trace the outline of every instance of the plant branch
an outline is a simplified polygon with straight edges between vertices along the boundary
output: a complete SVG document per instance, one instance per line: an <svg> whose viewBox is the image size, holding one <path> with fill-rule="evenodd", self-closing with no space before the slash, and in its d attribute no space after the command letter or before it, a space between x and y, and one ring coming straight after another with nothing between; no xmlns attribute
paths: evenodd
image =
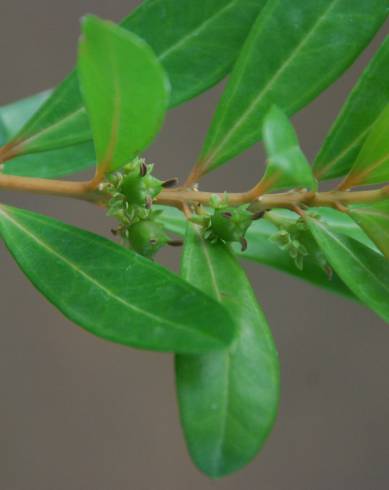
<svg viewBox="0 0 389 490"><path fill-rule="evenodd" d="M316 207L325 206L339 209L350 204L374 202L389 197L389 185L379 189L359 191L342 191L338 190L323 192L315 192L303 190L289 192L269 194L260 194L266 189L260 183L248 192L240 193L228 193L228 200L231 205L251 204L254 211L263 209L278 208L285 208L294 210L301 207ZM102 205L110 196L99 190L98 186L102 178L99 172L92 180L84 182L76 182L23 177L0 174L0 189L59 196L80 199ZM163 189L156 199L155 203L177 207L182 210L189 205L197 203L207 205L214 194L223 199L225 194L199 191L183 187L175 189Z"/></svg>
<svg viewBox="0 0 389 490"><path fill-rule="evenodd" d="M105 196L96 189L96 186L95 180L83 182L76 182L23 177L0 174L0 189L12 190L14 191L27 192L46 195L51 195L74 198L97 203L103 201Z"/></svg>
<svg viewBox="0 0 389 490"><path fill-rule="evenodd" d="M271 194L257 195L259 189L256 187L245 193L228 193L229 204L234 205L248 204L253 203L255 209L282 208L293 209L306 206L311 207L318 207L325 206L339 209L339 207L355 203L365 203L372 202L386 198L389 198L389 185L380 189L350 192L344 191L315 192L307 191L288 192ZM207 204L213 195L217 195L223 199L225 193L220 193L202 192L189 189L178 188L174 190L163 190L156 200L158 204L172 205L178 207L183 204L194 203Z"/></svg>

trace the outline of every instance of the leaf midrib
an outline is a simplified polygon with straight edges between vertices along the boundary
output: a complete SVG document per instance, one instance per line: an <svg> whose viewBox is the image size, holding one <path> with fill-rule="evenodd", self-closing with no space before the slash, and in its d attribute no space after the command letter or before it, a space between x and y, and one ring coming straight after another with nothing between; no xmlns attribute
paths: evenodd
<svg viewBox="0 0 389 490"><path fill-rule="evenodd" d="M358 135L348 146L344 147L342 151L334 158L328 163L321 167L317 167L317 170L314 169L314 174L317 179L327 178L326 177L331 169L332 170L335 165L356 146L358 145L360 141L364 139L374 124L375 121L369 125L361 132Z"/></svg>
<svg viewBox="0 0 389 490"><path fill-rule="evenodd" d="M235 133L245 122L248 117L255 111L258 104L262 99L271 89L285 70L304 47L305 45L315 33L327 15L337 2L339 0L331 0L329 5L315 23L307 34L292 51L286 60L274 74L261 91L254 99L252 102L226 134L224 137L214 149L203 161L202 166L207 167L225 146L230 138L232 138Z"/></svg>
<svg viewBox="0 0 389 490"><path fill-rule="evenodd" d="M196 36L206 29L210 23L212 23L220 16L230 9L233 5L237 3L237 0L232 0L226 5L222 7L212 15L206 20L199 25L185 36L183 37L177 42L164 51L160 53L157 57L161 62L175 51L180 47L184 45L192 38Z"/></svg>
<svg viewBox="0 0 389 490"><path fill-rule="evenodd" d="M60 119L56 122L34 133L30 133L32 135L24 139L22 139L18 142L18 146L26 146L30 144L43 135L51 132L65 124L70 120L74 118L83 113L86 113L85 109L82 105L80 108L74 111L69 113L65 116ZM91 138L85 138L85 137L78 141L80 143L86 142L91 140Z"/></svg>
<svg viewBox="0 0 389 490"><path fill-rule="evenodd" d="M220 430L218 439L219 439L218 445L216 449L216 454L214 457L214 470L219 471L220 464L222 457L229 417L229 410L231 395L230 391L231 381L231 372L230 368L231 362L231 354L230 350L226 350L225 354L226 372L224 382L222 410L223 412L221 419ZM200 248L204 256L208 268L216 298L223 305L223 298L217 282L216 273L207 249L203 239L199 236ZM197 229L194 233L198 234Z"/></svg>
<svg viewBox="0 0 389 490"><path fill-rule="evenodd" d="M64 263L71 269L82 276L86 280L102 291L108 296L112 298L115 301L134 311L139 314L143 315L157 322L172 326L174 328L181 330L188 330L181 324L175 323L157 316L128 302L109 289L105 287L98 281L78 267L76 264L62 255L36 235L32 233L29 229L24 226L14 218L13 218L0 207L0 214L2 214L4 218L12 223L24 233L50 254L57 258ZM214 338L210 335L199 332L202 335Z"/></svg>
<svg viewBox="0 0 389 490"><path fill-rule="evenodd" d="M389 286L382 283L380 279L375 275L372 272L359 258L359 257L354 254L352 250L347 248L343 242L335 235L331 231L331 230L325 227L319 222L315 220L317 226L321 228L323 232L333 239L337 243L339 247L343 249L362 269L366 271L367 275L373 279L373 281L381 285L383 289L389 291Z"/></svg>

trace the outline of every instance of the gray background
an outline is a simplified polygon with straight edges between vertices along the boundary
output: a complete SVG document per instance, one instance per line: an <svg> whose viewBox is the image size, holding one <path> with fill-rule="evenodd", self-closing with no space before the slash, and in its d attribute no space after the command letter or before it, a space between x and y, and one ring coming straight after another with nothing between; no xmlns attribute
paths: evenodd
<svg viewBox="0 0 389 490"><path fill-rule="evenodd" d="M263 451L252 464L236 475L217 482L208 480L193 467L188 457L178 423L171 356L131 350L96 339L67 321L32 288L1 245L0 412L0 490L56 490L251 489L278 490L387 489L389 481L389 403L388 382L389 362L389 331L387 326L372 313L359 306L263 267L251 264L248 271L271 324L282 362L282 396L279 416L275 429ZM0 105L52 86L61 80L74 63L80 16L89 11L115 20L125 16L139 1L69 0L65 2L49 0L0 0ZM206 95L170 113L163 131L148 155L157 162L159 175L184 177L199 149L221 89L217 87ZM343 78L294 119L304 147L311 158L366 61L385 35L382 30L365 54ZM58 199L3 194L0 200L43 212L106 235L110 223L99 211L86 204ZM236 162L209 177L203 187L215 190L244 190L259 177L262 167L260 149L255 147ZM167 251L162 254L162 261L177 267L176 252Z"/></svg>

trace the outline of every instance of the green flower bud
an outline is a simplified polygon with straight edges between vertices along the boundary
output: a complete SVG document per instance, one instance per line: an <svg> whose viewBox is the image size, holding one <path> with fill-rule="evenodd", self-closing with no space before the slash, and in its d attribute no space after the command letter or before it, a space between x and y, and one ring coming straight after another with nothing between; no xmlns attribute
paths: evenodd
<svg viewBox="0 0 389 490"><path fill-rule="evenodd" d="M252 214L242 207L224 207L226 208L216 209L211 219L211 229L214 235L227 242L242 242L247 230L252 222Z"/></svg>
<svg viewBox="0 0 389 490"><path fill-rule="evenodd" d="M128 228L128 238L132 249L138 253L146 257L151 258L165 245L169 242L169 238L165 233L163 225L149 219L140 221Z"/></svg>
<svg viewBox="0 0 389 490"><path fill-rule="evenodd" d="M142 206L147 205L162 191L162 182L151 175L152 167L151 165L146 165L143 159L137 159L130 164L129 164L124 167L124 173L118 190L126 197L128 204Z"/></svg>

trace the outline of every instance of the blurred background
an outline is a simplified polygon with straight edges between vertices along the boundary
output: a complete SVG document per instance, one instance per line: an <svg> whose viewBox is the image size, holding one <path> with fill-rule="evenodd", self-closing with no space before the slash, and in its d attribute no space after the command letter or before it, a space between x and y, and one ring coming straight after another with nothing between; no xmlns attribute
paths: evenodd
<svg viewBox="0 0 389 490"><path fill-rule="evenodd" d="M266 311L280 353L282 372L282 394L279 416L274 430L261 454L240 473L221 481L211 481L199 473L190 461L179 426L171 356L132 350L97 339L67 321L32 287L0 243L1 282L0 309L0 490L171 490L217 489L310 490L348 489L375 490L387 489L389 484L389 327L371 312L358 305L272 270L253 264L245 264L258 298ZM126 0L68 0L64 2L49 0L2 0L0 10L0 105L56 85L74 65L80 18L84 13L94 13L117 21L141 2ZM147 156L156 162L159 176L184 178L200 148L222 88L218 86L204 95L169 113L165 127ZM367 61L389 30L387 24L363 55L341 79L294 119L304 148L312 159L342 103ZM22 195L2 193L0 200L47 214L109 237L110 222L100 211L87 204L68 200ZM237 191L246 189L261 176L263 165L262 150L257 146L205 180L204 189ZM166 250L161 255L161 262L177 270L177 250Z"/></svg>

